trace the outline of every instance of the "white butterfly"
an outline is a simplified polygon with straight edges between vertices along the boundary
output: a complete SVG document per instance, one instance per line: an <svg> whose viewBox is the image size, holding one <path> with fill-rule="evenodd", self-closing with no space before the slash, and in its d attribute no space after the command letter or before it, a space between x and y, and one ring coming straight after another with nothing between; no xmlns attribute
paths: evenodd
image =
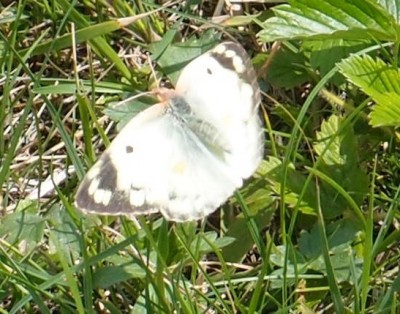
<svg viewBox="0 0 400 314"><path fill-rule="evenodd" d="M190 62L183 70L174 90L160 89L159 94L163 101L141 112L127 124L87 174L80 186L76 198L76 206L84 212L113 215L136 215L160 212L169 220L180 221L197 220L211 213L228 199L258 167L263 155L263 132L257 110L260 102L260 93L254 69L246 52L240 45L232 42L225 42Z"/></svg>

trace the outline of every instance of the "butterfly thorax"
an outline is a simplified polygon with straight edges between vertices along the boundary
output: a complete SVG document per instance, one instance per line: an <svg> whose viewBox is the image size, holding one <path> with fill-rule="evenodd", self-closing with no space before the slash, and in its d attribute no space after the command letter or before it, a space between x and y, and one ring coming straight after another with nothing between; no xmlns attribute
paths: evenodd
<svg viewBox="0 0 400 314"><path fill-rule="evenodd" d="M198 117L184 98L176 94L170 98L167 109L167 113L170 114L179 125L181 127L189 131L194 136L197 138L198 142L203 144L205 148L211 152L219 159L225 159L225 154L230 154L230 149L228 141L227 141L213 124Z"/></svg>
<svg viewBox="0 0 400 314"><path fill-rule="evenodd" d="M168 108L169 112L174 115L179 117L192 116L194 115L193 111L188 103L184 98L176 94L169 99Z"/></svg>

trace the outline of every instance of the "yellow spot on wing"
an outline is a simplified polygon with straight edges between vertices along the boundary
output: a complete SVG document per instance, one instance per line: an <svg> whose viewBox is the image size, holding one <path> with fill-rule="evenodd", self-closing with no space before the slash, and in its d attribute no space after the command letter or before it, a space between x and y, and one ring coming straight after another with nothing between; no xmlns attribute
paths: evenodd
<svg viewBox="0 0 400 314"><path fill-rule="evenodd" d="M185 171L186 173L187 165L184 161L179 161L181 162L177 162L174 166L173 164L172 170L174 173L179 174L183 174Z"/></svg>

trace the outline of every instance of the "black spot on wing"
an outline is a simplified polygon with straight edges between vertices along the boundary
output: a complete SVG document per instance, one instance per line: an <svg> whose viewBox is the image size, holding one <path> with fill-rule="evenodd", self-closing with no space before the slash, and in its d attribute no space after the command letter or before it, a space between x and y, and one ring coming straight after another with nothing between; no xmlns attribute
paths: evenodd
<svg viewBox="0 0 400 314"><path fill-rule="evenodd" d="M126 147L126 153L128 153L128 154L133 152L133 150L134 150L132 146L128 145Z"/></svg>

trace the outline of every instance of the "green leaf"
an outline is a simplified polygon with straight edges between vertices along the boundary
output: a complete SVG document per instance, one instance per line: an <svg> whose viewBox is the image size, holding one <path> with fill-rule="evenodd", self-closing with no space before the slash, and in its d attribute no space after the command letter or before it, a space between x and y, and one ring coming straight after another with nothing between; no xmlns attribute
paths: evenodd
<svg viewBox="0 0 400 314"><path fill-rule="evenodd" d="M356 258L352 249L350 245L344 244L345 245L338 246L330 250L330 260L335 274L335 278L339 283L344 282L349 282L353 284L355 282L359 279L362 273L363 262L362 259ZM326 268L326 264L322 256L309 265L312 270L321 272L327 274ZM355 264L355 274L351 267L352 264Z"/></svg>
<svg viewBox="0 0 400 314"><path fill-rule="evenodd" d="M230 226L226 234L227 238L233 240L221 250L225 261L230 262L237 262L241 261L243 257L251 248L254 244L254 240L252 236L248 227L248 223L246 219L243 214L238 215ZM272 210L266 210L258 212L253 218L256 223L259 230L261 230L267 226L270 222L272 218L275 208Z"/></svg>
<svg viewBox="0 0 400 314"><path fill-rule="evenodd" d="M400 73L399 69L387 64L379 58L375 59L367 55L362 56L352 56L338 64L339 69L344 76L351 82L362 90L378 104L373 107L370 117L370 122L373 127L383 126L400 126Z"/></svg>
<svg viewBox="0 0 400 314"><path fill-rule="evenodd" d="M377 3L385 9L395 20L397 24L400 24L400 4L398 0L378 0Z"/></svg>
<svg viewBox="0 0 400 314"><path fill-rule="evenodd" d="M153 104L155 100L144 98L142 100L134 99L130 99L132 100L127 99L121 102L115 102L111 103L108 107L104 109L104 113L108 116L115 121L119 122L117 127L119 131L135 116Z"/></svg>
<svg viewBox="0 0 400 314"><path fill-rule="evenodd" d="M9 214L1 219L0 237L4 238L9 243L19 248L24 255L33 250L43 238L45 225L45 219L37 214L37 207L38 205L36 201L22 201L18 204L18 208L16 212Z"/></svg>
<svg viewBox="0 0 400 314"><path fill-rule="evenodd" d="M286 173L287 177L285 189L285 203L291 208L297 208L301 212L310 215L315 215L318 207L316 189L314 181L306 184L306 176L302 173L294 169L292 165L290 165ZM266 175L266 176L270 182L272 190L279 196L281 193L283 177L282 176L283 172L282 165L276 166L276 159L270 159L267 167L271 169ZM300 195L302 196L300 200Z"/></svg>
<svg viewBox="0 0 400 314"><path fill-rule="evenodd" d="M380 97L380 94L389 92L393 92L400 95L400 71L392 66L387 64L379 58L375 59L367 55L360 56L354 55L338 63L338 68L349 81L362 89L365 93L373 98Z"/></svg>
<svg viewBox="0 0 400 314"><path fill-rule="evenodd" d="M213 248L209 245L209 243L213 243L217 248L221 248L226 246L232 243L235 239L227 236L228 237L219 238L217 237L217 233L213 232L207 232L205 233L196 235L192 242L190 244L190 250L193 252L199 252L203 253L212 252Z"/></svg>
<svg viewBox="0 0 400 314"><path fill-rule="evenodd" d="M361 276L362 262L357 256L351 245L356 238L358 233L360 232L360 228L351 219L343 219L327 225L327 234L331 262L335 272L335 277L339 282L348 281L353 282L354 279L358 279ZM307 267L312 270L326 274L325 262L322 253L323 242L320 237L317 225L315 224L310 232L306 231L303 231L299 239L299 252L312 262ZM356 274L352 274L351 263L356 260Z"/></svg>
<svg viewBox="0 0 400 314"><path fill-rule="evenodd" d="M327 235L329 243L330 248L341 245L346 244L350 244L355 240L357 233L361 230L351 220L347 219L343 219L328 225L327 231ZM316 223L310 231L302 231L299 240L299 249L300 253L304 255L308 259L312 259L317 258L322 255L322 246L323 244L320 237L318 236L319 232Z"/></svg>
<svg viewBox="0 0 400 314"><path fill-rule="evenodd" d="M262 25L264 29L258 33L259 36L263 42L267 42L288 39L301 39L306 38L319 39L329 37L353 39L356 40L371 38L379 40L395 41L397 37L398 28L392 16L381 7L372 1L360 0L293 0L290 5L282 5L272 8L276 16L266 20Z"/></svg>
<svg viewBox="0 0 400 314"><path fill-rule="evenodd" d="M102 288L104 289L108 288L112 285L122 282L125 282L130 279L135 278L141 278L145 277L146 273L140 266L136 264L132 264L131 260L128 265L110 266L106 266L98 269L93 275L94 286L98 288Z"/></svg>
<svg viewBox="0 0 400 314"><path fill-rule="evenodd" d="M364 197L368 192L368 187L369 183L368 176L360 169L358 151L354 148L358 147L357 140L352 127L350 124L346 124L346 120L333 114L328 120L323 122L320 130L316 135L318 142L313 145L316 152L321 158L324 164L320 166L321 171L331 178L335 183L339 185L360 205ZM339 196L339 191L335 191L330 185L326 183L322 185L323 189L330 198L331 207L342 211L346 206L347 201L341 196Z"/></svg>
<svg viewBox="0 0 400 314"><path fill-rule="evenodd" d="M305 67L306 59L302 53L298 52L296 53L290 50L285 47L283 47L280 51L272 60L269 68L267 74L267 78L270 83L278 87L292 88L296 86L300 85L304 83L310 79Z"/></svg>
<svg viewBox="0 0 400 314"><path fill-rule="evenodd" d="M50 232L51 236L49 240L49 249L48 247L49 254L56 254L58 249L57 246L58 245L65 251L63 254L68 260L70 264L74 264L71 260L71 256L76 260L80 258L82 254L80 241L80 236L76 230L76 226L73 221L71 217L65 209L64 207L58 205L54 205L49 211L46 217L49 223L52 227ZM53 242L57 240L57 243Z"/></svg>
<svg viewBox="0 0 400 314"><path fill-rule="evenodd" d="M369 115L370 119L370 124L375 127L385 126L389 126L400 127L400 95L396 93L390 92L391 93L386 93L377 98L377 105L373 107L371 114Z"/></svg>
<svg viewBox="0 0 400 314"><path fill-rule="evenodd" d="M337 115L332 115L328 121L323 121L321 127L321 131L317 132L316 136L318 141L314 146L314 148L317 154L322 157L326 165L342 165L346 164L346 155L342 155L341 150L342 137L337 134L340 124L341 119Z"/></svg>
<svg viewBox="0 0 400 314"><path fill-rule="evenodd" d="M160 41L149 46L149 50L153 55L153 59L157 57L157 63L168 77L174 86L178 79L180 71L192 60L210 49L218 43L218 36L212 31L206 33L200 38L193 37L184 43L171 43L171 38L167 37ZM168 44L166 46L166 40Z"/></svg>
<svg viewBox="0 0 400 314"><path fill-rule="evenodd" d="M318 70L321 76L325 75L335 67L337 62L339 62L343 59L348 57L352 53L357 52L368 46L366 43L360 43L360 41L352 41L341 39L325 39L323 40L318 40L308 41L303 44L303 48L307 51L310 51L310 59L311 65L313 69ZM340 74L337 74L337 79L341 78L338 85L344 80Z"/></svg>
<svg viewBox="0 0 400 314"><path fill-rule="evenodd" d="M256 14L258 15L245 15L233 16L229 17L225 20L223 20L221 24L225 26L226 27L230 27L245 26L250 24L253 23L256 18L260 16L260 14Z"/></svg>

